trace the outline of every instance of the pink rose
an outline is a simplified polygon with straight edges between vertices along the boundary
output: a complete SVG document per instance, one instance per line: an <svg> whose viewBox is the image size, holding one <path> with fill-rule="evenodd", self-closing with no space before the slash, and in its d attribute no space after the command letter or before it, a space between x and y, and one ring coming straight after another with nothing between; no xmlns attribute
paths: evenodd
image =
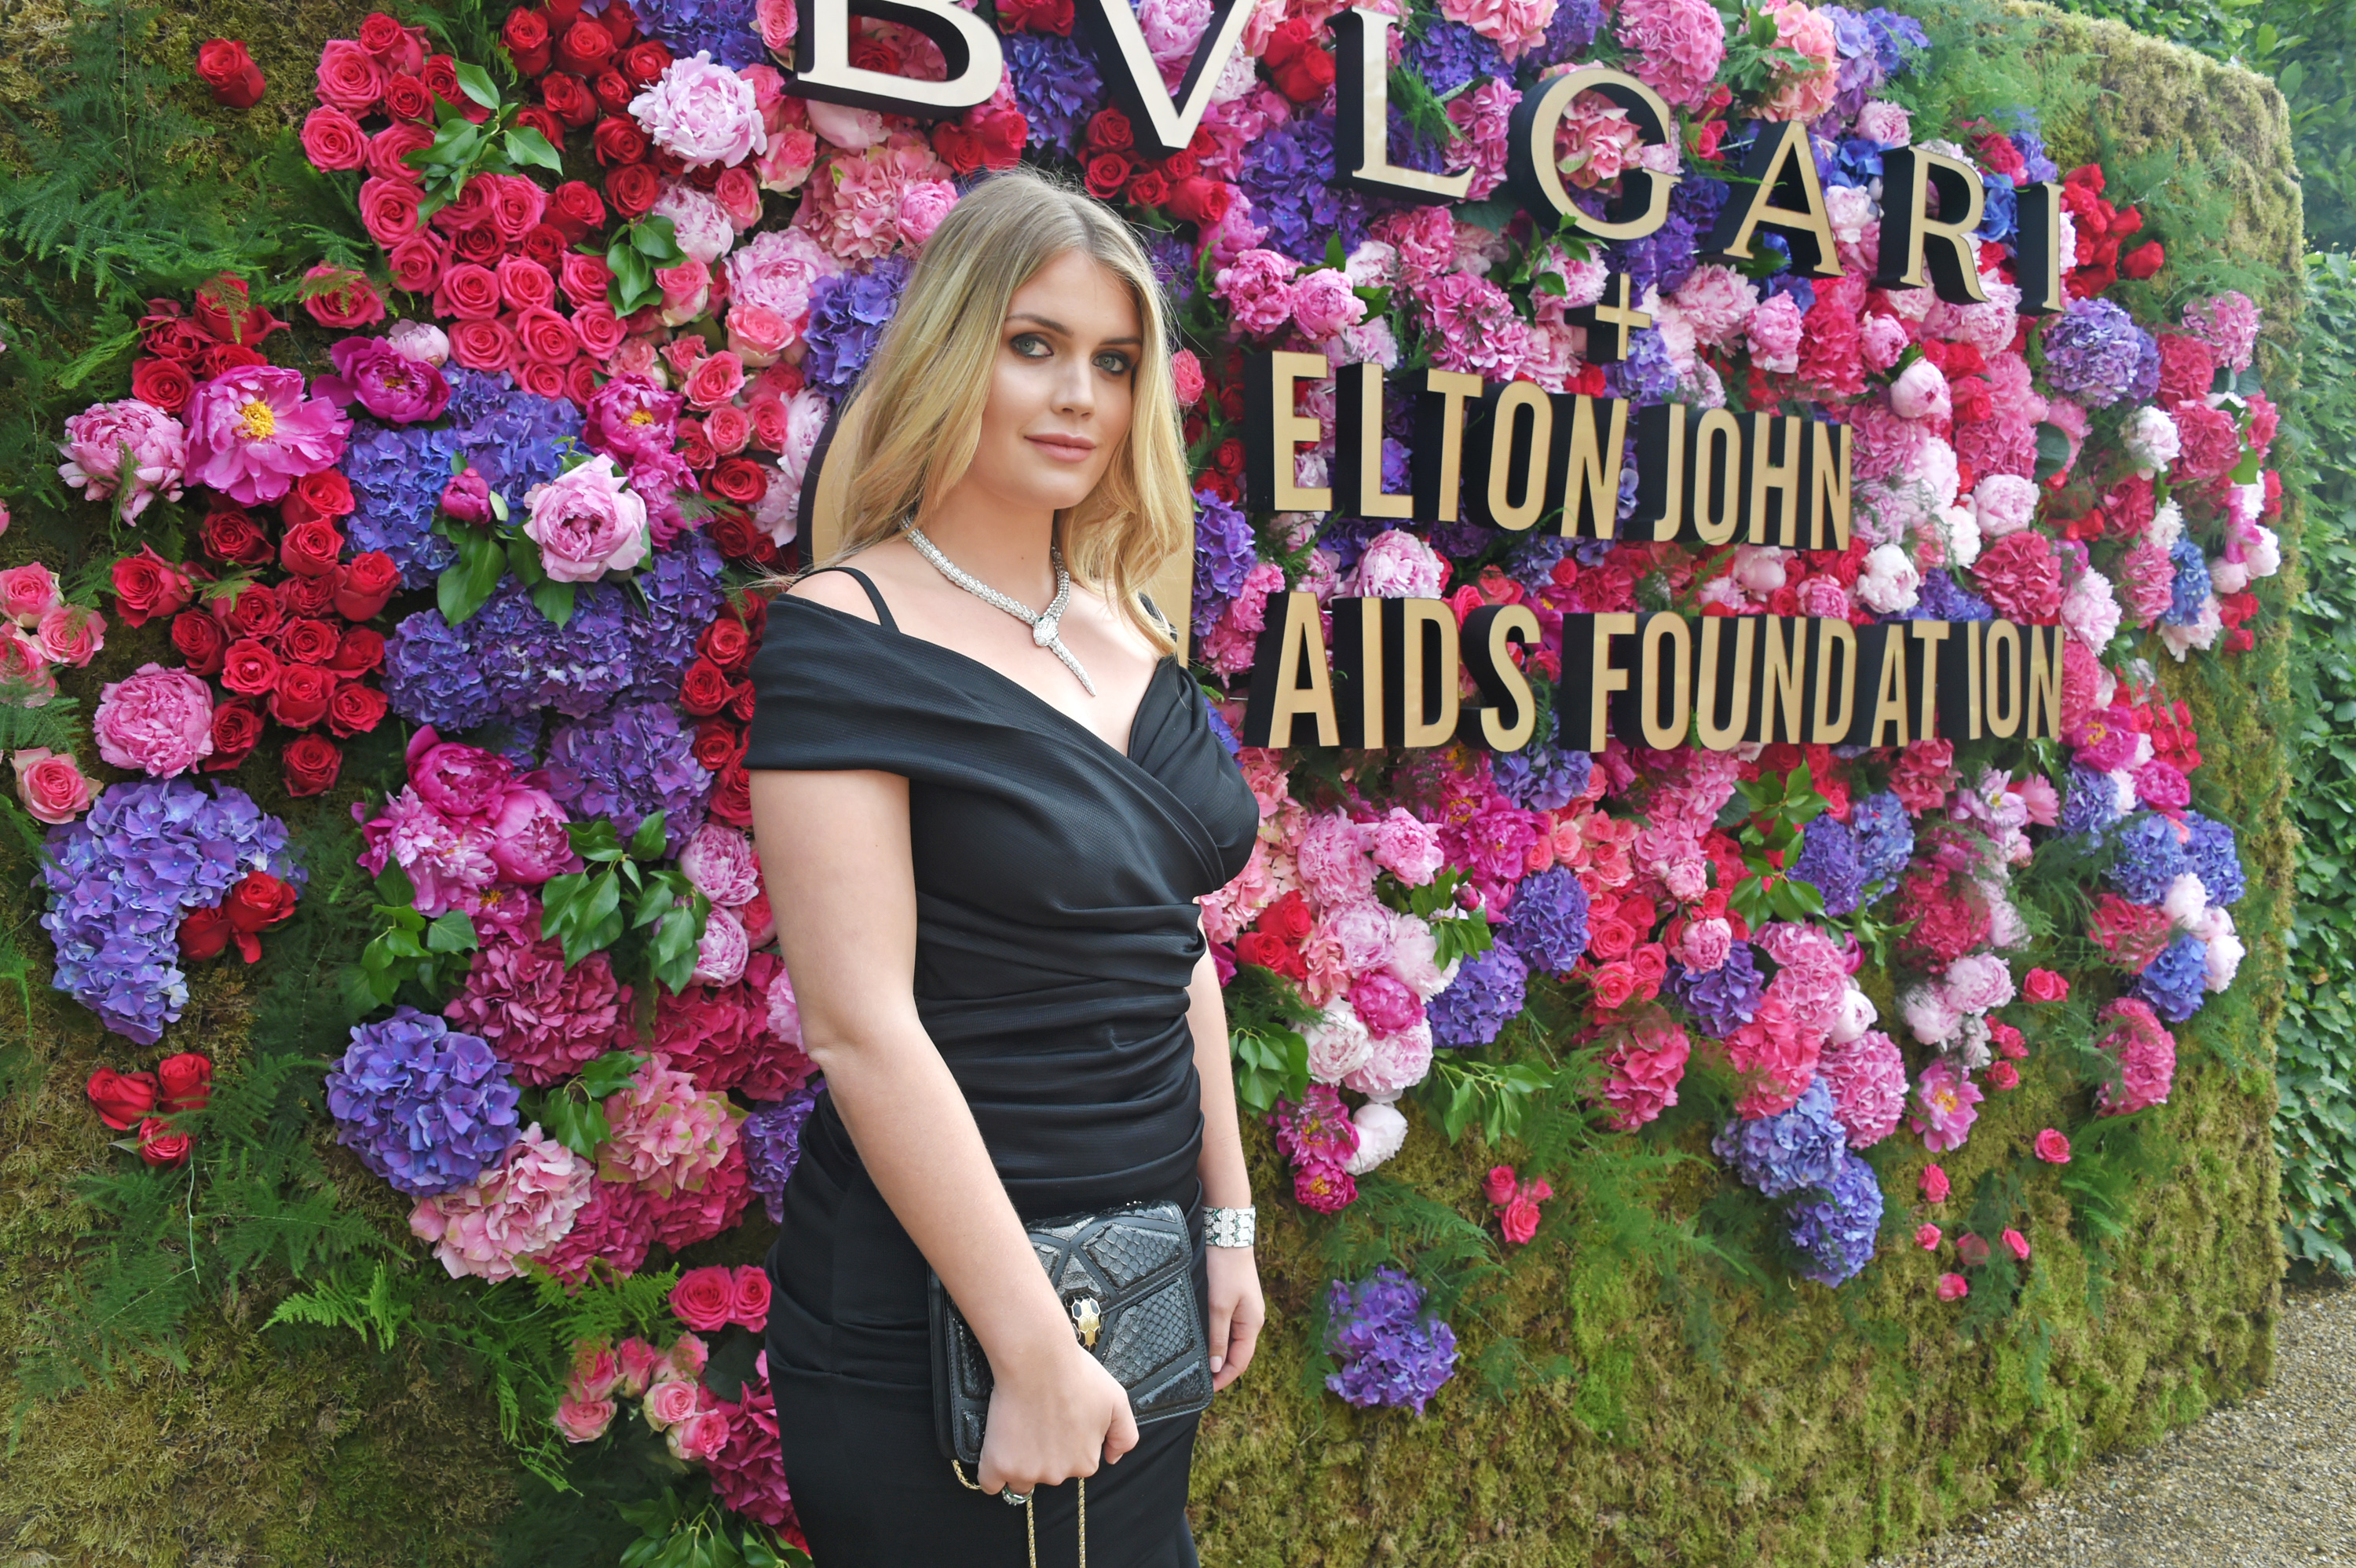
<svg viewBox="0 0 2356 1568"><path fill-rule="evenodd" d="M489 821L489 856L503 880L525 886L539 886L553 877L580 869L581 864L565 830L568 818L564 809L544 790L533 786L510 789Z"/></svg>
<svg viewBox="0 0 2356 1568"><path fill-rule="evenodd" d="M24 628L33 628L44 614L61 602L59 587L51 571L38 561L0 571L0 613Z"/></svg>
<svg viewBox="0 0 2356 1568"><path fill-rule="evenodd" d="M648 1388L642 1404L642 1411L648 1424L657 1432L661 1432L696 1413L699 1401L700 1385L687 1378L665 1377ZM724 1275L724 1270L714 1269L710 1272Z"/></svg>
<svg viewBox="0 0 2356 1568"><path fill-rule="evenodd" d="M1541 1217L1535 1192L1526 1191L1516 1194L1503 1209L1500 1215L1501 1230L1505 1240L1515 1244L1526 1244L1534 1236Z"/></svg>
<svg viewBox="0 0 2356 1568"><path fill-rule="evenodd" d="M609 571L627 571L646 558L650 543L645 502L627 488L611 456L600 453L557 478L533 486L525 496L531 514L522 531L540 546L543 569L552 580L569 582L594 581Z"/></svg>
<svg viewBox="0 0 2356 1568"><path fill-rule="evenodd" d="M689 404L700 411L708 411L731 401L744 387L745 379L743 361L734 352L725 350L707 356L699 361L687 379L684 389Z"/></svg>
<svg viewBox="0 0 2356 1568"><path fill-rule="evenodd" d="M1943 1302L1952 1302L1968 1296L1970 1288L1968 1282L1960 1274L1947 1273L1940 1276L1936 1287L1937 1298Z"/></svg>
<svg viewBox="0 0 2356 1568"><path fill-rule="evenodd" d="M663 1358L670 1375L692 1381L700 1377L708 1360L709 1346L693 1333L690 1332L680 1335Z"/></svg>
<svg viewBox="0 0 2356 1568"><path fill-rule="evenodd" d="M78 668L87 666L104 646L105 620L96 612L80 605L56 604L42 613L34 634L46 656L53 664L69 665Z"/></svg>
<svg viewBox="0 0 2356 1568"><path fill-rule="evenodd" d="M1938 1225L1926 1222L1919 1227L1915 1234L1915 1243L1924 1251L1935 1251L1942 1242L1943 1234Z"/></svg>
<svg viewBox="0 0 2356 1568"><path fill-rule="evenodd" d="M1999 1240L2013 1254L2017 1261L2027 1262L2030 1254L2030 1246L2026 1237L2018 1229L2007 1228L2001 1232Z"/></svg>
<svg viewBox="0 0 2356 1568"><path fill-rule="evenodd" d="M738 304L730 310L727 319L727 347L746 366L760 369L775 364L798 336L793 324L776 311L764 305Z"/></svg>
<svg viewBox="0 0 2356 1568"><path fill-rule="evenodd" d="M673 1313L689 1328L702 1332L715 1332L732 1321L733 1287L730 1269L716 1265L691 1269L683 1274L668 1297Z"/></svg>
<svg viewBox="0 0 2356 1568"><path fill-rule="evenodd" d="M2071 1147L2067 1136L2056 1129L2049 1127L2040 1131L2034 1141L2034 1153L2039 1159L2047 1163L2059 1165L2070 1163Z"/></svg>
<svg viewBox="0 0 2356 1568"><path fill-rule="evenodd" d="M141 667L133 676L104 687L92 725L102 759L112 766L143 771L154 777L169 777L187 770L212 752L212 697L208 683L184 670L150 663Z"/></svg>
<svg viewBox="0 0 2356 1568"><path fill-rule="evenodd" d="M70 754L54 752L45 748L30 748L15 752L10 759L16 771L17 794L28 813L43 824L59 825L71 821L90 807L93 796L90 781L80 773L76 760Z"/></svg>
<svg viewBox="0 0 2356 1568"><path fill-rule="evenodd" d="M591 1442L605 1435L616 1413L616 1403L608 1398L587 1403L569 1396L560 1403L554 1417L554 1424L569 1442L576 1444Z"/></svg>
<svg viewBox="0 0 2356 1568"><path fill-rule="evenodd" d="M1181 349L1173 356L1172 366L1178 399L1182 405L1191 407L1201 399L1207 384L1199 360L1191 349Z"/></svg>
<svg viewBox="0 0 2356 1568"><path fill-rule="evenodd" d="M2034 1003L2056 1002L2066 999L2070 988L2068 980L2055 971L2040 968L2031 968L2026 976L2022 990L2028 1000Z"/></svg>
<svg viewBox="0 0 2356 1568"><path fill-rule="evenodd" d="M43 706L57 695L56 679L40 643L18 630L13 623L0 620L0 698L27 708Z"/></svg>
<svg viewBox="0 0 2356 1568"><path fill-rule="evenodd" d="M662 1355L645 1340L635 1336L624 1339L616 1349L616 1358L619 1370L619 1378L614 1391L628 1397L638 1397L646 1392L663 1360Z"/></svg>
<svg viewBox="0 0 2356 1568"><path fill-rule="evenodd" d="M1950 1179L1940 1165L1933 1163L1925 1167L1920 1180L1921 1189L1926 1200L1932 1202L1944 1202L1950 1194Z"/></svg>
<svg viewBox="0 0 2356 1568"><path fill-rule="evenodd" d="M1292 289L1292 314L1295 324L1314 341L1323 342L1365 320L1366 304L1355 293L1346 273L1328 268L1312 272L1295 281Z"/></svg>
<svg viewBox="0 0 2356 1568"><path fill-rule="evenodd" d="M619 1360L612 1347L601 1339L576 1342L573 1370L568 1383L568 1392L574 1401L589 1403L605 1399L621 1381L622 1371Z"/></svg>
<svg viewBox="0 0 2356 1568"><path fill-rule="evenodd" d="M683 1462L699 1463L710 1461L726 1446L729 1434L729 1422L725 1413L714 1408L704 1408L672 1426L666 1435L666 1444L672 1456Z"/></svg>
<svg viewBox="0 0 2356 1568"><path fill-rule="evenodd" d="M748 1264L736 1267L732 1274L733 1301L731 1310L731 1319L756 1334L764 1331L772 1299L772 1285L765 1267Z"/></svg>

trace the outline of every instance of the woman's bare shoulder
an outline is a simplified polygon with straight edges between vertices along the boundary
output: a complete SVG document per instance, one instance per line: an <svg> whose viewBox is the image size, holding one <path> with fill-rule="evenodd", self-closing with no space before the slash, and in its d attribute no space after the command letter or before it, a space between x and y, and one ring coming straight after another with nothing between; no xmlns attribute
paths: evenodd
<svg viewBox="0 0 2356 1568"><path fill-rule="evenodd" d="M785 589L785 596L809 601L873 623L879 623L878 615L865 591L848 571L826 571L805 575Z"/></svg>

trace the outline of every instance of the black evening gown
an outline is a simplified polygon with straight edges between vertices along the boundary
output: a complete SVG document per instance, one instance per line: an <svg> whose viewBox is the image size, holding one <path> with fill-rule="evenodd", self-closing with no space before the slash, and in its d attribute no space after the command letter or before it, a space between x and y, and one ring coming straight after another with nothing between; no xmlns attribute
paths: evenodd
<svg viewBox="0 0 2356 1568"><path fill-rule="evenodd" d="M801 598L775 600L754 675L759 699L744 762L748 769L884 771L907 777L918 924L913 994L923 1020L961 1088L1011 1200L1026 1221L1138 1200L1174 1200L1193 1220L1201 1284L1200 1100L1184 990L1204 948L1194 901L1241 872L1258 827L1256 804L1183 668L1163 659L1138 709L1126 755L1012 679L963 654L899 631L872 581L851 571L874 603L882 625ZM775 1286L766 1341L788 1488L819 1568L1025 1564L1024 1512L959 1485L933 1435L925 1261L865 1171L834 1105L823 1093L808 1125L769 1265ZM1190 1568L1197 1562L1183 1512L1196 1421L1190 1417L1145 1427L1141 1445L1087 1485L1089 1556L1098 1568ZM1073 1561L1076 1488L1069 1482L1036 1494L1042 1561Z"/></svg>

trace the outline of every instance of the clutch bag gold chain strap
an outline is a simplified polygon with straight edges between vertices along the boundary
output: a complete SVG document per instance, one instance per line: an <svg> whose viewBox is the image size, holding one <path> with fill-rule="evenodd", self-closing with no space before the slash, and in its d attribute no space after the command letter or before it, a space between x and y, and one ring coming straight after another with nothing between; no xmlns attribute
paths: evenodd
<svg viewBox="0 0 2356 1568"><path fill-rule="evenodd" d="M1087 1568L1086 1477L1077 1478L1078 1568ZM1024 1503L1030 1568L1037 1568L1038 1562L1035 1531L1035 1495L1024 1497ZM949 1462L958 1479L966 1488L979 1491L984 1489L966 1476L958 1461L953 1459Z"/></svg>

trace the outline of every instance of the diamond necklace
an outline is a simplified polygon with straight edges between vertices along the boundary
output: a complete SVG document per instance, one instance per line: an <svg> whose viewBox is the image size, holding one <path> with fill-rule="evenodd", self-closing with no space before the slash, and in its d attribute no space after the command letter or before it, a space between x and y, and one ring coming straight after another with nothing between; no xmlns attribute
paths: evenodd
<svg viewBox="0 0 2356 1568"><path fill-rule="evenodd" d="M1097 690L1084 667L1059 638L1060 622L1070 599L1071 582L1059 546L1050 542L1057 590L1049 606L1043 612L1034 612L1023 603L969 575L949 560L910 518L903 528L913 546L953 583L1031 626L1033 643L1052 652L1075 676L1092 698Z"/></svg>

